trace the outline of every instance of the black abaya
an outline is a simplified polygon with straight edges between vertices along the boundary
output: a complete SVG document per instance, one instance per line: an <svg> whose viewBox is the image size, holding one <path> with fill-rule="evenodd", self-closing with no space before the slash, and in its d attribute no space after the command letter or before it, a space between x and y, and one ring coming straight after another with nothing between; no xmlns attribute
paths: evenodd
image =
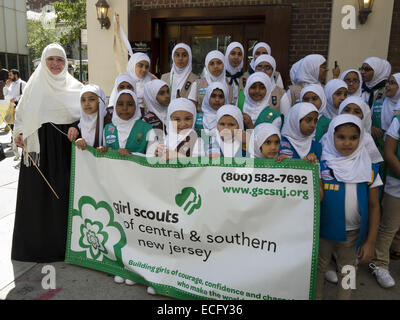
<svg viewBox="0 0 400 320"><path fill-rule="evenodd" d="M22 158L19 180L13 240L12 251L12 260L29 262L46 263L64 261L65 257L67 233L70 179L71 151L71 144L67 137L54 128L50 123L42 125L38 132L40 144L40 169L58 195L60 199L56 198L34 165L26 167ZM75 125L57 125L56 127L67 134L69 128Z"/></svg>

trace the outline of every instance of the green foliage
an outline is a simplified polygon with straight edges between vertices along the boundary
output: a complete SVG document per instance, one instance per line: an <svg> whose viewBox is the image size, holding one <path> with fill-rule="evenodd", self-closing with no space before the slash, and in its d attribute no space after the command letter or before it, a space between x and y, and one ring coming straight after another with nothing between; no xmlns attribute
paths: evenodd
<svg viewBox="0 0 400 320"><path fill-rule="evenodd" d="M28 41L27 46L30 52L31 56L33 60L37 59L41 57L42 52L46 46L52 43L58 42L58 38L56 33L56 29L44 28L42 23L39 21L27 20L28 30Z"/></svg>

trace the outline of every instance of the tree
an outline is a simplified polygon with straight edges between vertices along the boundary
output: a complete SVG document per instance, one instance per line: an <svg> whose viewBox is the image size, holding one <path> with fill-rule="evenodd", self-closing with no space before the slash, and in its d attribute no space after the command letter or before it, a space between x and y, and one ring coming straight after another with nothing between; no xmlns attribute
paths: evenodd
<svg viewBox="0 0 400 320"><path fill-rule="evenodd" d="M41 21L27 20L28 32L28 41L27 46L30 52L33 61L41 57L42 52L46 46L50 44L58 41L57 33L55 28L49 28L45 27Z"/></svg>

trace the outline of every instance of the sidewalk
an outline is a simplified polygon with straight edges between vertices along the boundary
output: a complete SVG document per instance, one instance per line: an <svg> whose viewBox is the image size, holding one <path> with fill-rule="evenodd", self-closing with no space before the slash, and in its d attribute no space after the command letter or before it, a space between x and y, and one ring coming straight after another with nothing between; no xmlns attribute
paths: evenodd
<svg viewBox="0 0 400 320"><path fill-rule="evenodd" d="M112 276L101 272L63 263L50 264L56 269L56 290L43 290L42 281L47 273L42 273L43 264L12 262L10 258L11 250L19 170L14 168L18 163L13 161L14 156L10 149L6 148L8 158L0 163L0 290L0 300L107 300L164 300L169 298L161 296L152 296L147 294L146 287L142 285L128 286L115 284ZM391 273L397 283L396 287L389 289L382 289L376 282L374 278L370 273L366 265L360 266L357 276L357 289L353 295L353 300L400 300L400 261L393 261L391 265ZM335 299L335 285L327 284L326 289L326 299ZM10 139L10 134L4 135L0 128L0 142L5 148Z"/></svg>

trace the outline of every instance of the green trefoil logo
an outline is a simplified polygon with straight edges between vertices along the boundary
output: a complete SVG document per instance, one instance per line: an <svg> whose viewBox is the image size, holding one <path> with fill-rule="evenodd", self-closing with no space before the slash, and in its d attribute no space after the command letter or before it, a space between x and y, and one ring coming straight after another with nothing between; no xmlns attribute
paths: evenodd
<svg viewBox="0 0 400 320"><path fill-rule="evenodd" d="M191 215L195 212L193 211L200 209L202 204L202 199L200 195L198 195L196 189L192 187L187 187L182 190L181 193L175 196L175 201L178 206L182 208L187 215Z"/></svg>

